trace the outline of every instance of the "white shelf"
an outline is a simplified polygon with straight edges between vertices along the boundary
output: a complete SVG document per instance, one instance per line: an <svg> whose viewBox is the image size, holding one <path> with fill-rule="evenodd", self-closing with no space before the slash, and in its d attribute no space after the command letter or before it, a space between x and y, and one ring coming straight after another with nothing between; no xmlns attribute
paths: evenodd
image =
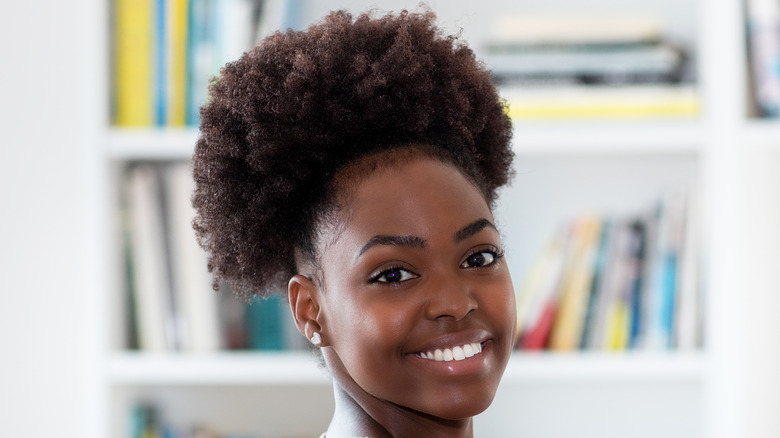
<svg viewBox="0 0 780 438"><path fill-rule="evenodd" d="M780 120L774 119L753 119L745 122L741 127L743 132L741 138L751 145L758 146L767 146L780 147Z"/></svg>
<svg viewBox="0 0 780 438"><path fill-rule="evenodd" d="M329 384L329 378L318 367L312 355L308 352L258 353L238 352L207 354L158 354L126 352L112 355L109 362L109 379L113 384L124 385L298 385Z"/></svg>
<svg viewBox="0 0 780 438"><path fill-rule="evenodd" d="M698 120L660 120L633 121L605 120L596 122L587 120L528 122L516 122L513 142L515 152L519 155L557 155L578 154L591 155L614 154L620 155L631 154L671 155L680 154L689 155L698 153L703 138L704 128ZM160 128L114 128L109 130L107 152L110 158L117 160L187 160L191 158L198 136L197 128L166 129Z"/></svg>
<svg viewBox="0 0 780 438"><path fill-rule="evenodd" d="M198 130L194 128L180 128L176 129L166 128L113 128L108 131L107 149L108 157L117 160L189 160L192 156L198 136Z"/></svg>
<svg viewBox="0 0 780 438"><path fill-rule="evenodd" d="M180 354L118 353L112 356L109 367L109 378L113 384L121 385L329 385L329 378L318 368L312 355L307 352L260 353L240 352L196 355ZM540 383L553 383L557 384L605 382L655 382L686 381L696 383L702 380L704 372L704 359L702 353L658 352L622 352L618 353L586 352L558 353L543 352L537 353L520 352L513 354L502 381L507 384Z"/></svg>
<svg viewBox="0 0 780 438"><path fill-rule="evenodd" d="M547 352L533 353L523 352L514 354L503 377L503 383L553 383L558 384L612 382L655 382L688 381L696 383L703 381L705 358L702 352L631 352L616 352L612 353L575 351L570 353L557 353Z"/></svg>

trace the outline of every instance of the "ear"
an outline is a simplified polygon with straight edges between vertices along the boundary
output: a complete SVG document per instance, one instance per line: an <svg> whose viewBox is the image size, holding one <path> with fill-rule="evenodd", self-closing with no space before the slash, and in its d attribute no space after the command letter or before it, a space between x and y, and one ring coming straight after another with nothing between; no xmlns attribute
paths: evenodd
<svg viewBox="0 0 780 438"><path fill-rule="evenodd" d="M325 338L320 320L319 290L312 280L302 275L297 274L292 277L288 283L288 296L292 314L299 332L309 339L317 332L322 336L323 342L317 346L321 347L325 345Z"/></svg>

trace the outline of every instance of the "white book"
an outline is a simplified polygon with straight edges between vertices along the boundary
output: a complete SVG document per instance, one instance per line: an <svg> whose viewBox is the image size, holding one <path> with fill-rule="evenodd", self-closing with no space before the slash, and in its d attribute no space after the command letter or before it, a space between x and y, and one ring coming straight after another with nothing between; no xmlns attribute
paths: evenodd
<svg viewBox="0 0 780 438"><path fill-rule="evenodd" d="M212 277L207 268L207 254L198 244L192 222L196 213L191 204L191 197L195 188L190 163L178 163L169 166L166 170L166 186L169 224L168 226L171 252L171 261L175 299L182 337L182 349L199 352L215 351L220 347L217 302L217 294L211 287Z"/></svg>
<svg viewBox="0 0 780 438"><path fill-rule="evenodd" d="M678 305L676 314L675 335L677 348L683 350L689 350L697 348L700 344L701 312L702 302L698 280L699 272L698 260L699 256L698 248L699 242L699 207L695 190L691 189L688 193L684 226L685 227L681 251Z"/></svg>
<svg viewBox="0 0 780 438"><path fill-rule="evenodd" d="M135 280L136 326L137 324L139 346L142 350L160 352L171 348L171 330L169 306L170 286L166 263L165 237L163 223L162 203L159 195L160 185L159 174L153 166L142 165L132 168L129 172L127 183L127 198L129 210L131 231L131 259Z"/></svg>
<svg viewBox="0 0 780 438"><path fill-rule="evenodd" d="M254 40L252 18L252 4L250 0L217 0L215 4L215 11L217 42L217 62L220 67L224 66L227 62L237 61L243 54L251 48Z"/></svg>

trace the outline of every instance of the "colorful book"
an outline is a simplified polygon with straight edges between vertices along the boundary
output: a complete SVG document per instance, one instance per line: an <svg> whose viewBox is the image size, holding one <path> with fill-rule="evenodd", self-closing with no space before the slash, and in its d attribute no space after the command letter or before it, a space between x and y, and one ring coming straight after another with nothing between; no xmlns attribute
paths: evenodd
<svg viewBox="0 0 780 438"><path fill-rule="evenodd" d="M166 12L167 28L166 60L167 64L166 79L167 102L166 109L166 125L176 127L184 126L186 119L186 95L187 89L188 47L187 49L189 26L188 16L190 0L167 0L167 8Z"/></svg>
<svg viewBox="0 0 780 438"><path fill-rule="evenodd" d="M780 37L780 4L773 0L747 0L746 5L749 61L757 115L763 117L780 117Z"/></svg>
<svg viewBox="0 0 780 438"><path fill-rule="evenodd" d="M596 322L598 308L600 301L600 296L607 266L607 261L609 253L609 247L613 230L613 226L612 221L604 220L601 227L597 250L593 268L593 276L588 294L581 336L579 342L579 348L584 349L588 348L588 343L591 337L591 333Z"/></svg>
<svg viewBox="0 0 780 438"><path fill-rule="evenodd" d="M654 349L669 349L673 347L674 333L674 325L678 292L679 266L679 259L684 231L685 197L684 192L680 190L668 192L664 197L659 207L658 220L658 244L655 255L653 276L654 287L652 291L653 297L650 310L651 314L648 323L648 330L647 347Z"/></svg>
<svg viewBox="0 0 780 438"><path fill-rule="evenodd" d="M559 307L551 335L549 348L555 350L570 351L579 347L582 334L589 293L593 279L596 252L601 226L601 220L594 216L589 216L576 221L573 226L572 241L572 259L568 269L567 281L562 288Z"/></svg>
<svg viewBox="0 0 780 438"><path fill-rule="evenodd" d="M116 0L115 66L115 123L119 126L126 127L151 126L154 120L153 107L153 37L154 33L153 22L153 0Z"/></svg>
<svg viewBox="0 0 780 438"><path fill-rule="evenodd" d="M545 264L546 268L543 273L538 292L535 293L522 323L523 328L520 335L519 348L530 350L539 350L547 347L550 334L555 320L563 278L571 256L570 246L567 241L569 233L567 228L554 237L551 245L549 259Z"/></svg>

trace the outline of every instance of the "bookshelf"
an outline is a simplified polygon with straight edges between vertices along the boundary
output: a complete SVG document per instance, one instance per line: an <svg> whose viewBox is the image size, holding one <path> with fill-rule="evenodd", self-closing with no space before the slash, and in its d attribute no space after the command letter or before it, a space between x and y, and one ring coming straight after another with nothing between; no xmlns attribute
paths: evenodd
<svg viewBox="0 0 780 438"><path fill-rule="evenodd" d="M514 141L519 173L513 187L504 191L498 213L512 253L513 277L520 277L553 223L588 208L620 212L631 211L651 201L660 187L694 177L702 199L705 263L702 280L706 287L705 349L692 351L608 353L514 353L493 408L476 419L475 437L506 436L569 436L602 437L637 436L703 437L772 436L780 430L760 409L749 413L745 403L760 378L771 377L765 369L750 364L749 358L770 356L770 363L780 364L761 344L764 337L745 335L752 311L744 302L765 300L771 276L755 277L751 290L737 296L732 291L743 291L744 264L734 260L733 254L745 254L744 234L734 233L745 223L745 215L735 209L747 187L742 182L750 177L740 145L756 151L758 157L774 158L780 145L780 129L774 121L749 119L741 2L734 0L712 3L663 1L658 3L599 0L588 12L618 11L663 16L673 36L693 49L703 112L697 117L680 119L517 122ZM105 184L93 201L105 244L94 249L100 262L94 275L102 290L95 298L95 329L104 334L96 337L94 349L97 364L91 414L98 418L93 437L123 436L128 409L139 400L151 399L161 404L167 417L181 425L198 421L226 430L275 436L317 436L327 424L332 406L330 383L307 353L278 353L150 354L124 351L121 345L121 242L116 234L120 226L115 215L120 170L131 161L188 161L198 132L191 128L159 129L121 129L109 126L106 117L93 128L96 154L94 178ZM462 2L429 2L446 25L463 26L466 41L479 41L485 38L484 16ZM481 2L481 11L539 12L569 6L572 13L584 13L570 0L548 2ZM335 2L297 1L298 24L307 23L333 7ZM94 52L105 54L94 62L104 90L109 90L108 47L95 41ZM316 413L304 421L284 408L296 403ZM97 10L108 16L110 0L90 0ZM768 252L753 231L751 250ZM758 395L769 407L780 408L780 403L770 395ZM364 10L362 2L355 0L338 4L354 10ZM96 105L108 113L107 91ZM381 8L398 9L398 4L373 2ZM508 209L509 203L529 208ZM745 429L770 433L745 434ZM109 34L105 22L99 32Z"/></svg>

